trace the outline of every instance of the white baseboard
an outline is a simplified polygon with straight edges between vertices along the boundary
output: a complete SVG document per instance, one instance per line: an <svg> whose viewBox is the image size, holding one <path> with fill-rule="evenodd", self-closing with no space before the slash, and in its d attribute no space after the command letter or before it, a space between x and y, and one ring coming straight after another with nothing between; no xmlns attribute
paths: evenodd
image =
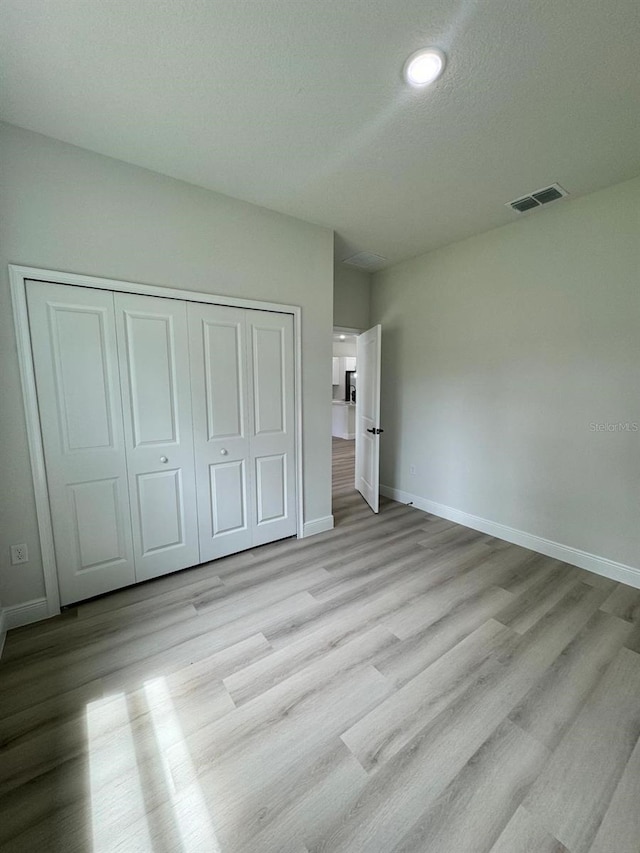
<svg viewBox="0 0 640 853"><path fill-rule="evenodd" d="M325 517L312 520L304 523L302 538L304 538L331 530L334 526L334 521L333 514Z"/></svg>
<svg viewBox="0 0 640 853"><path fill-rule="evenodd" d="M7 630L25 625L48 618L49 616L49 611L46 597L29 601L16 605L5 607L3 612L5 629Z"/></svg>
<svg viewBox="0 0 640 853"><path fill-rule="evenodd" d="M1 658L3 650L6 637L6 620L4 608L0 608L0 658Z"/></svg>
<svg viewBox="0 0 640 853"><path fill-rule="evenodd" d="M404 504L412 503L418 509L526 548L628 585L640 589L640 567L634 567L529 533L461 511L385 485L380 485L380 494Z"/></svg>

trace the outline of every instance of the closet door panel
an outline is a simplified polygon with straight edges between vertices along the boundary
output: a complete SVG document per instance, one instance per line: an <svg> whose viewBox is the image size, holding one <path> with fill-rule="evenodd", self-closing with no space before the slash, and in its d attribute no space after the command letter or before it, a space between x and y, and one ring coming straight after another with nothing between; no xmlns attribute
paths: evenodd
<svg viewBox="0 0 640 853"><path fill-rule="evenodd" d="M61 603L66 605L133 583L135 578L116 341L113 293L104 291L49 283L30 281L27 285L27 301L57 564Z"/></svg>
<svg viewBox="0 0 640 853"><path fill-rule="evenodd" d="M285 392L286 350L285 328L278 325L273 328L270 319L271 315L264 312L264 317L254 318L252 325L253 362L254 416L255 420L254 431L256 436L281 435L286 431L286 412L287 396Z"/></svg>
<svg viewBox="0 0 640 853"><path fill-rule="evenodd" d="M211 533L214 538L223 534L247 530L246 481L246 469L244 460L237 460L228 462L209 465L211 503Z"/></svg>
<svg viewBox="0 0 640 853"><path fill-rule="evenodd" d="M132 443L135 448L162 445L175 445L178 441L178 391L176 385L175 344L174 316L150 315L142 312L124 311L124 322L127 357L128 379L130 391Z"/></svg>
<svg viewBox="0 0 640 853"><path fill-rule="evenodd" d="M68 485L69 514L77 547L78 563L81 571L90 569L103 568L122 560L126 549L125 538L126 517L125 513L128 508L128 494L122 494L122 487L126 485L126 479L115 477L94 481L88 481ZM129 581L133 580L133 574Z"/></svg>
<svg viewBox="0 0 640 853"><path fill-rule="evenodd" d="M117 293L115 299L125 431L137 580L144 580L200 563L199 557L187 329L186 304L177 300Z"/></svg>
<svg viewBox="0 0 640 853"><path fill-rule="evenodd" d="M213 308L210 313L223 314L216 322L211 315L208 320L201 316L202 352L201 363L196 366L201 367L204 374L204 390L206 402L207 437L208 441L245 439L244 421L246 409L244 342L244 324L241 317L233 309Z"/></svg>
<svg viewBox="0 0 640 853"><path fill-rule="evenodd" d="M142 556L146 556L158 551L182 545L184 541L184 505L182 494L181 471L177 468L140 474L136 475L140 522L140 540Z"/></svg>
<svg viewBox="0 0 640 853"><path fill-rule="evenodd" d="M252 500L253 485L249 479L250 466L247 422L249 409L245 333L246 319L244 310L229 307L191 303L188 307L190 357L200 549L202 561L210 560L251 547L252 543L249 510Z"/></svg>
<svg viewBox="0 0 640 853"><path fill-rule="evenodd" d="M286 518L287 512L287 463L286 454L276 454L276 455L257 457L256 462L256 479L257 513L256 520L258 525Z"/></svg>
<svg viewBox="0 0 640 853"><path fill-rule="evenodd" d="M293 319L291 315L257 311L247 311L247 326L251 368L252 408L250 415L250 439L253 479L255 486L254 502L252 506L253 544L257 545L294 535L297 529L295 507L295 467Z"/></svg>

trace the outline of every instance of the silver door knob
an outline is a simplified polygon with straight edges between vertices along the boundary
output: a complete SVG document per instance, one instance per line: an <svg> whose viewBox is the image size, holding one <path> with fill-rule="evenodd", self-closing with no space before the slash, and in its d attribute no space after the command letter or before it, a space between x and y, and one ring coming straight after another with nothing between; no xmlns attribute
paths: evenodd
<svg viewBox="0 0 640 853"><path fill-rule="evenodd" d="M163 463L167 463L168 461L168 457L164 456L160 457L160 462Z"/></svg>
<svg viewBox="0 0 640 853"><path fill-rule="evenodd" d="M223 449L220 450L220 454L224 456L228 454L228 450L223 448Z"/></svg>

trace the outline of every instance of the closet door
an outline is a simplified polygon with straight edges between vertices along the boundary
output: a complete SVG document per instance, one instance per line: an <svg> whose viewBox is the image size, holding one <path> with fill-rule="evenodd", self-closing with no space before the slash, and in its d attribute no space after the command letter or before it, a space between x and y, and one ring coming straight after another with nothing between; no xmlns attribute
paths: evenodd
<svg viewBox="0 0 640 853"><path fill-rule="evenodd" d="M251 388L250 423L249 439L251 454L252 477L255 487L253 510L253 544L257 545L294 535L296 531L295 488L294 376L293 321L292 315L258 311L246 311Z"/></svg>
<svg viewBox="0 0 640 853"><path fill-rule="evenodd" d="M250 510L253 503L248 423L249 400L248 390L245 310L228 307L192 303L187 306L188 313L198 513L201 562L207 561L252 547L252 529Z"/></svg>
<svg viewBox="0 0 640 853"><path fill-rule="evenodd" d="M113 294L107 291L31 281L27 285L27 299L37 391L55 545L61 603L66 605L133 583L135 579L115 328Z"/></svg>
<svg viewBox="0 0 640 853"><path fill-rule="evenodd" d="M199 563L187 327L186 303L171 299L115 293L115 302L126 447L136 572L136 580L144 580Z"/></svg>

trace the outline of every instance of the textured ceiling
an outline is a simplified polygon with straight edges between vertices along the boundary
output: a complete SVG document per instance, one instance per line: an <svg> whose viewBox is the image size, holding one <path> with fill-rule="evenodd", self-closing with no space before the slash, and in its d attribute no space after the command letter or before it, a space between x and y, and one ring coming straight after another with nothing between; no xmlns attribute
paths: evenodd
<svg viewBox="0 0 640 853"><path fill-rule="evenodd" d="M402 0L225 0L2 0L0 7L0 117L38 132L335 229L339 258L363 250L378 253L393 262L516 219L503 203L557 180L575 196L640 174L640 5L637 0L460 0ZM445 75L429 90L409 90L403 83L400 70L408 54L424 45L440 45L449 56Z"/></svg>

